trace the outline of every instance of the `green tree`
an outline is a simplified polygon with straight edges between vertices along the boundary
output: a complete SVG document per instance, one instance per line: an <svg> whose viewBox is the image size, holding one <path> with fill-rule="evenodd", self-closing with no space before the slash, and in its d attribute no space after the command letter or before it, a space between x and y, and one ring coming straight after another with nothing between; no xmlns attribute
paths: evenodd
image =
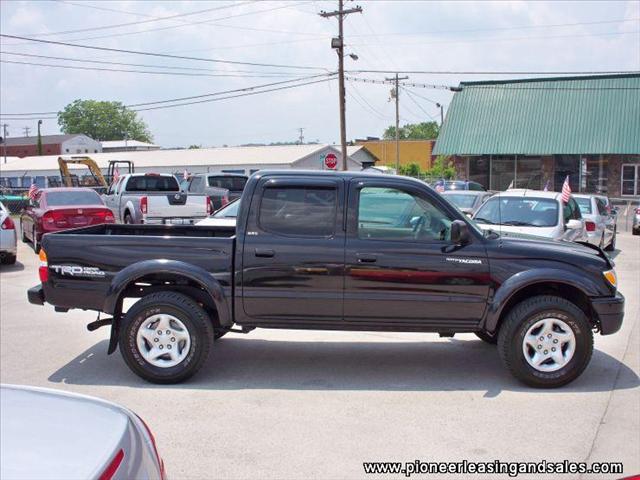
<svg viewBox="0 0 640 480"><path fill-rule="evenodd" d="M413 163L406 165L401 165L400 164L398 174L403 175L415 177L419 176L421 173L420 165Z"/></svg>
<svg viewBox="0 0 640 480"><path fill-rule="evenodd" d="M145 122L137 116L137 113L124 106L121 102L109 101L83 100L78 99L66 106L64 110L58 113L58 124L64 134L84 134L96 140L103 141L128 139L146 142L152 142L152 137Z"/></svg>
<svg viewBox="0 0 640 480"><path fill-rule="evenodd" d="M432 167L425 172L428 175L434 178L451 179L456 178L456 172L455 168L449 158L445 156L439 155L433 163Z"/></svg>
<svg viewBox="0 0 640 480"><path fill-rule="evenodd" d="M193 144L189 146L188 149L201 149L202 147L201 145Z"/></svg>
<svg viewBox="0 0 640 480"><path fill-rule="evenodd" d="M422 140L437 139L439 132L439 125L434 121L429 122L425 122L414 124L406 124L399 128L399 139L404 140ZM394 140L396 132L395 126L389 126L384 132L382 137L386 140Z"/></svg>

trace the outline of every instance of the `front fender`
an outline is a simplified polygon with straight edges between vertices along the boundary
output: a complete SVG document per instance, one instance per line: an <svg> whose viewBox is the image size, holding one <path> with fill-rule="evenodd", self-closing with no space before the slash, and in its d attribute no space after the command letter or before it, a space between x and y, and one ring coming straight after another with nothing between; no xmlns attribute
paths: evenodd
<svg viewBox="0 0 640 480"><path fill-rule="evenodd" d="M180 261L155 259L138 262L128 266L116 274L112 281L106 296L102 311L113 315L123 292L127 286L136 280L150 274L171 274L187 278L199 284L211 298L216 307L221 325L229 326L233 323L224 291L219 282L208 272L200 267Z"/></svg>
<svg viewBox="0 0 640 480"><path fill-rule="evenodd" d="M584 293L587 297L602 296L601 288L595 281L588 276L568 269L541 268L522 271L510 277L498 287L492 301L489 303L485 323L485 329L491 332L495 331L499 320L504 308L512 297L519 291L528 286L535 284L542 284L549 283L564 284L576 288Z"/></svg>

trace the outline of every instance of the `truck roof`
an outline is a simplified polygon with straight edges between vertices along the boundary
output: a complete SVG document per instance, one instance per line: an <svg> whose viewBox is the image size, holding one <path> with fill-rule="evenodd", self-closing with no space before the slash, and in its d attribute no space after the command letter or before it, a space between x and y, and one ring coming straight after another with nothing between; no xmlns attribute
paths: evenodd
<svg viewBox="0 0 640 480"><path fill-rule="evenodd" d="M362 179L399 179L431 188L427 183L412 177L388 174L378 172L362 171L339 171L317 170L309 170L289 169L287 170L261 170L252 175L255 177L260 177L272 175L304 176L327 177L339 177L347 179L351 179L355 178Z"/></svg>

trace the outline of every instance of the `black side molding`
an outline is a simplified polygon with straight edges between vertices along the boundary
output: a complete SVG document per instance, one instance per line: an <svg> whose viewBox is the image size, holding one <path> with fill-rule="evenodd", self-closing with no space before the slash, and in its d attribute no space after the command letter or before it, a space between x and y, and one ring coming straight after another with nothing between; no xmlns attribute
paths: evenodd
<svg viewBox="0 0 640 480"><path fill-rule="evenodd" d="M38 285L29 289L27 293L29 303L37 305L44 305L45 299L42 285Z"/></svg>

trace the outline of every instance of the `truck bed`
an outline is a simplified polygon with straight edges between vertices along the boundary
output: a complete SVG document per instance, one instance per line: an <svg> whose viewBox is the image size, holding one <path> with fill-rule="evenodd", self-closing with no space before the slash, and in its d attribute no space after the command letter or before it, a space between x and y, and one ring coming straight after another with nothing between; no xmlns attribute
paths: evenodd
<svg viewBox="0 0 640 480"><path fill-rule="evenodd" d="M171 273L172 266L178 265L192 272L200 271L202 275L213 276L230 296L235 242L235 227L166 225L134 225L104 224L84 228L68 230L45 235L41 246L47 257L49 267L49 281L43 284L44 293L48 301L59 307L66 308L70 307L102 311L112 283L124 269L137 269L141 278L145 276L146 263L155 272Z"/></svg>

